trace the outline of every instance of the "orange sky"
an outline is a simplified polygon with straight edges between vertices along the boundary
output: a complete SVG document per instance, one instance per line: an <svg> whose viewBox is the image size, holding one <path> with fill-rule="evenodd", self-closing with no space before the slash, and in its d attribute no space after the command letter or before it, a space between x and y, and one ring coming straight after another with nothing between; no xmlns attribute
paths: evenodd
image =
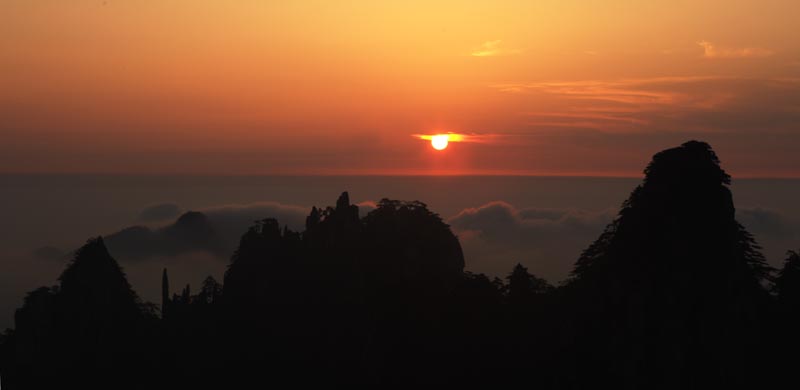
<svg viewBox="0 0 800 390"><path fill-rule="evenodd" d="M711 142L728 170L739 176L800 176L800 48L797 1L601 1L588 5L583 1L385 1L116 1L4 0L0 6L0 172L64 172L280 174L495 173L565 175L639 175L652 153L693 138ZM478 135L490 141L453 144L441 153L411 135L450 131Z"/></svg>

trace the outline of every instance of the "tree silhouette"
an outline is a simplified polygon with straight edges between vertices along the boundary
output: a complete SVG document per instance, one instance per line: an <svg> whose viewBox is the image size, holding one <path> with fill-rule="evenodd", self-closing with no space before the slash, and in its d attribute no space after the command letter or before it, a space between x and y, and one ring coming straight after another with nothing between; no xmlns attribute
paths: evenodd
<svg viewBox="0 0 800 390"><path fill-rule="evenodd" d="M367 247L367 256L370 262L364 265L368 272L368 279L374 282L372 288L390 294L389 290L416 295L441 295L452 289L461 277L464 266L463 254L457 238L439 216L428 210L427 205L419 201L407 202L384 199L378 203L377 208L364 217L365 243Z"/></svg>
<svg viewBox="0 0 800 390"><path fill-rule="evenodd" d="M552 291L553 287L545 280L537 277L529 273L527 268L518 263L507 277L508 282L507 293L509 302L513 305L532 305L536 297Z"/></svg>
<svg viewBox="0 0 800 390"><path fill-rule="evenodd" d="M436 381L443 374L434 370L435 364L430 360L444 353L445 344L440 342L443 329L435 324L439 322L448 297L463 276L464 260L462 250L457 238L437 214L430 211L424 203L416 201L409 202L384 199L363 219L364 227L363 240L364 254L362 262L367 298L375 320L375 329L368 353L367 361L380 366L374 368L378 373L380 382L413 383Z"/></svg>
<svg viewBox="0 0 800 390"><path fill-rule="evenodd" d="M800 325L800 252L790 250L776 278L774 287L778 303L778 325L774 329L776 335L772 338L773 343L774 355L779 358L775 371L779 380L786 382L794 381L794 374L798 360L796 356L797 351L800 347L800 333L797 329Z"/></svg>
<svg viewBox="0 0 800 390"><path fill-rule="evenodd" d="M775 288L779 302L791 312L800 312L800 254L796 251L788 251L783 266L776 279Z"/></svg>
<svg viewBox="0 0 800 390"><path fill-rule="evenodd" d="M507 350L508 342L509 323L504 311L504 291L506 287L499 278L491 279L485 275L465 272L451 293L446 305L442 308L443 324L437 337L443 344L443 353L436 356L440 357L435 364L441 371L440 375L435 377L445 384L483 385L491 386L503 383L509 368L510 357Z"/></svg>
<svg viewBox="0 0 800 390"><path fill-rule="evenodd" d="M221 297L222 287L212 276L208 276L203 282L200 292L197 296L193 301L197 304L203 305L207 305L215 303Z"/></svg>
<svg viewBox="0 0 800 390"><path fill-rule="evenodd" d="M162 319L166 318L168 310L169 300L169 291L170 293L169 284L167 270L168 269L164 268L162 274L162 290L161 303L161 315Z"/></svg>

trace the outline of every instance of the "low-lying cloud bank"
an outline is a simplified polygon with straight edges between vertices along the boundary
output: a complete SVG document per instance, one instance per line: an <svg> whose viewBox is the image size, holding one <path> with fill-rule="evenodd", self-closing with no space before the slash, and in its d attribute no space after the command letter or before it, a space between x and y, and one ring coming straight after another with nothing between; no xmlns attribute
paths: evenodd
<svg viewBox="0 0 800 390"><path fill-rule="evenodd" d="M762 237L766 239L784 239L796 236L796 232L798 227L780 213L780 212L759 207L747 209L738 209L736 213L737 220L747 228L750 232L758 237Z"/></svg>
<svg viewBox="0 0 800 390"><path fill-rule="evenodd" d="M581 252L589 246L615 217L617 210L610 209L594 211L562 209L517 208L503 201L494 201L475 208L466 208L448 221L459 236L466 256L468 266L471 270L501 276L508 274L517 261L528 267L530 271L553 282L565 280ZM800 244L800 222L793 220L776 211L757 207L737 209L737 218L758 241L771 264L776 267L780 266L786 251Z"/></svg>
<svg viewBox="0 0 800 390"><path fill-rule="evenodd" d="M182 211L181 207L174 203L163 203L149 206L143 209L140 213L138 219L141 221L151 222L156 221L163 221L178 217Z"/></svg>
<svg viewBox="0 0 800 390"><path fill-rule="evenodd" d="M508 274L516 263L522 263L532 272L553 281L559 281L566 277L578 255L594 240L613 219L616 210L587 211L572 209L517 208L503 201L494 201L475 208L467 208L448 220L454 231L458 234L465 252L469 268L475 271L501 276Z"/></svg>
<svg viewBox="0 0 800 390"><path fill-rule="evenodd" d="M112 253L123 260L144 259L159 256L175 256L198 251L207 252L223 258L229 257L237 246L241 235L257 220L268 218L275 218L282 224L294 230L302 229L309 210L304 207L273 202L261 202L241 205L226 205L195 211L184 212L173 222L157 228L139 225L129 227L105 237L106 243ZM163 205L150 207L144 210L175 210L180 208Z"/></svg>
<svg viewBox="0 0 800 390"><path fill-rule="evenodd" d="M771 265L775 267L781 267L788 250L797 250L800 246L800 221L789 217L779 211L758 207L736 210L736 218L755 238L759 244L763 247L762 251Z"/></svg>
<svg viewBox="0 0 800 390"><path fill-rule="evenodd" d="M284 204L276 202L257 202L248 204L231 204L183 213L173 222L158 228L136 225L106 236L105 241L112 253L124 260L134 260L151 258L161 256L176 256L193 252L207 252L224 259L228 259L238 245L240 238L255 221L273 217L282 225L296 231L303 231L305 224L305 219L310 212L310 207ZM160 216L181 208L171 203L147 207L141 214ZM374 202L363 202L358 204L361 217L376 207Z"/></svg>
<svg viewBox="0 0 800 390"><path fill-rule="evenodd" d="M561 281L567 277L580 253L596 239L616 215L617 209L594 210L533 208L518 208L504 201L494 201L479 206L464 209L446 220L459 238L465 253L468 270L502 277L509 273L516 263L522 263L532 272L553 282ZM292 230L302 231L311 207L269 202L258 202L249 204L221 206L186 212L170 222L157 227L135 225L105 236L108 247L121 261L139 263L144 260L191 259L191 254L201 252L223 261L229 258L238 245L240 237L257 219L274 218ZM786 250L800 246L800 222L789 219L777 211L757 207L737 210L737 218L756 238L764 247L765 254L773 265L778 267ZM173 204L149 206L139 220L159 220L181 207ZM41 259L63 261L69 254L57 248L46 246L35 251L34 255ZM358 203L361 217L375 209L375 202Z"/></svg>

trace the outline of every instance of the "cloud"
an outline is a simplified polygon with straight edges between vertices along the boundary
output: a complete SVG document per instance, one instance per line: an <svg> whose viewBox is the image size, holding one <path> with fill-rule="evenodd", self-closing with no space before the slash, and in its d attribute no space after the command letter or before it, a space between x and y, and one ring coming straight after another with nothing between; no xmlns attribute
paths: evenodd
<svg viewBox="0 0 800 390"><path fill-rule="evenodd" d="M759 58L771 56L775 53L768 49L751 47L739 48L719 48L707 41L700 41L696 43L704 49L703 57L709 59L723 59L746 58Z"/></svg>
<svg viewBox="0 0 800 390"><path fill-rule="evenodd" d="M502 40L493 40L491 41L487 41L483 43L477 47L471 52L471 56L480 57L485 57L500 56L520 54L523 51L519 49L513 49L505 48Z"/></svg>
<svg viewBox="0 0 800 390"><path fill-rule="evenodd" d="M150 222L157 221L161 221L177 217L182 211L178 205L173 203L165 203L161 204L157 204L146 207L140 213L138 219L142 221L146 221Z"/></svg>
<svg viewBox="0 0 800 390"><path fill-rule="evenodd" d="M493 201L477 207L465 209L449 219L449 223L455 228L462 230L479 231L485 237L493 237L503 240L515 240L517 234L527 235L529 230L544 231L558 231L566 228L570 230L579 229L586 229L593 230L599 226L605 227L614 217L610 210L595 212L573 209L556 209L528 208L518 209L505 201Z"/></svg>
<svg viewBox="0 0 800 390"><path fill-rule="evenodd" d="M446 220L458 236L464 251L468 270L504 277L518 261L535 273L553 282L559 282L567 276L581 252L589 246L613 219L616 213L614 209L589 210L572 208L519 208L505 201L493 201L474 207L465 208ZM187 212L171 222L160 227L131 226L104 237L113 255L129 266L152 268L151 263L191 266L193 258L207 266L209 257L223 264L237 247L240 237L256 220L272 217L294 230L302 230L309 211L308 207L271 202L259 202L247 204L229 204ZM764 252L773 265L778 265L786 250L800 246L800 223L775 210L759 207L737 208L737 218L755 237L764 248ZM70 254L55 247L45 246L33 252L35 258L53 262L67 261ZM372 200L358 203L361 217L377 206Z"/></svg>
<svg viewBox="0 0 800 390"><path fill-rule="evenodd" d="M581 252L594 242L616 215L616 211L610 209L593 211L573 209L518 208L504 201L493 201L477 207L464 209L448 220L454 232L458 235L464 249L468 270L486 273L504 277L518 261L536 274L557 283L567 276ZM777 211L758 207L737 209L736 217L764 248L763 252L772 265L779 266L787 250L800 246L800 221L796 221Z"/></svg>
<svg viewBox="0 0 800 390"><path fill-rule="evenodd" d="M781 267L787 250L800 248L800 220L787 216L784 212L760 207L751 208L737 208L736 213L736 218L754 237L759 245L762 246L762 252L774 267Z"/></svg>
<svg viewBox="0 0 800 390"><path fill-rule="evenodd" d="M374 201L362 201L364 202L356 203L356 206L360 207L359 208L359 215L362 217L374 210L377 209L377 203Z"/></svg>
<svg viewBox="0 0 800 390"><path fill-rule="evenodd" d="M601 80L551 81L524 83L498 84L491 86L503 92L538 92L553 95L569 96L576 99L597 100L624 103L672 103L674 99L674 94L667 91L647 87L662 85L676 85L718 79L718 77L698 77L666 77L631 79Z"/></svg>
<svg viewBox="0 0 800 390"><path fill-rule="evenodd" d="M104 237L111 253L123 260L154 258L158 256L175 256L195 252L204 252L213 254L221 258L228 258L238 245L241 236L257 219L274 218L291 229L302 230L310 208L273 202L258 202L256 203L223 205L185 213L171 223L158 228L152 228L144 226L131 226Z"/></svg>
<svg viewBox="0 0 800 390"><path fill-rule="evenodd" d="M492 87L502 92L538 94L544 94L567 98L578 101L591 102L601 102L617 104L653 104L668 105L676 103L682 96L671 88L659 88L660 86L667 85L675 86L715 79L714 77L664 77L660 78L605 80L564 81L553 81L530 83L497 84Z"/></svg>
<svg viewBox="0 0 800 390"><path fill-rule="evenodd" d="M105 236L105 241L111 253L122 260L129 259L138 259L156 256L176 256L183 253L198 251L210 252L222 256L227 248L224 242L224 232L217 229L204 213L191 211L183 214L173 223L158 229L153 229L143 226L132 226Z"/></svg>
<svg viewBox="0 0 800 390"><path fill-rule="evenodd" d="M502 136L495 134L480 134L472 133L468 134L464 133L460 133L446 132L447 133L427 134L411 134L412 137L420 140L431 141L434 137L447 135L448 142L455 143L463 142L474 143L486 143Z"/></svg>
<svg viewBox="0 0 800 390"><path fill-rule="evenodd" d="M517 106L530 108L517 114L530 128L540 130L572 128L613 133L646 133L673 132L707 133L772 131L795 134L800 119L800 80L788 78L750 78L702 76L572 81L550 81L530 83L512 83L492 85L497 91L516 95L520 101Z"/></svg>
<svg viewBox="0 0 800 390"><path fill-rule="evenodd" d="M156 228L138 225L131 226L105 236L105 241L111 253L122 261L150 259L161 257L177 257L200 252L213 255L226 260L238 246L240 238L255 221L273 217L282 225L296 231L304 231L306 218L310 212L310 207L271 202L256 202L245 204L228 204L186 212L168 224ZM357 204L361 217L377 207L375 201L364 201ZM42 249L42 257L52 258L56 256L57 248Z"/></svg>
<svg viewBox="0 0 800 390"><path fill-rule="evenodd" d="M779 212L759 207L751 208L737 209L736 214L737 220L756 236L769 239L784 239L793 236L797 226L791 226L792 224Z"/></svg>
<svg viewBox="0 0 800 390"><path fill-rule="evenodd" d="M461 240L470 270L499 275L507 273L516 262L523 262L532 270L552 280L560 280L568 273L580 252L596 238L613 216L611 210L591 211L571 209L517 208L505 202L495 201L477 207L463 209L448 221ZM224 205L184 213L174 221L160 227L131 226L104 237L112 254L122 261L137 264L146 259L184 258L198 255L209 254L223 261L233 253L241 236L256 220L273 217L293 230L302 231L309 207L270 202ZM361 217L376 207L374 201L366 201L358 204Z"/></svg>
<svg viewBox="0 0 800 390"><path fill-rule="evenodd" d="M287 225L290 229L299 230L305 226L305 217L310 213L310 207L284 204L276 202L257 202L246 204L229 204L200 210L205 214L217 225L221 225L230 228L237 228L245 224L245 229L253 224L254 221L269 217L277 219L282 225ZM240 234L244 232L246 230L242 230Z"/></svg>
<svg viewBox="0 0 800 390"><path fill-rule="evenodd" d="M531 271L552 281L564 280L583 249L589 246L602 232L606 225L612 221L614 214L612 210L591 211L572 209L517 208L503 201L493 201L477 207L464 209L448 220L454 231L458 234L464 248L468 269L495 275L506 275L516 263L520 262L527 266Z"/></svg>

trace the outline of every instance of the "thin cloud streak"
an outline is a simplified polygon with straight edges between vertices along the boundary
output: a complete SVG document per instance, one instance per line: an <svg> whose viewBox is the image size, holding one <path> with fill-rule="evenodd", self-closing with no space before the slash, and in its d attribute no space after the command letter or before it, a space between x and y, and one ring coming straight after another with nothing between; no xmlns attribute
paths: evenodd
<svg viewBox="0 0 800 390"><path fill-rule="evenodd" d="M750 78L699 76L608 80L568 81L498 84L490 86L500 92L516 96L523 102L528 102L533 109L520 111L516 114L529 125L540 129L548 127L604 130L608 132L653 131L730 132L776 131L793 132L800 117L800 107L796 103L800 96L800 81L792 78Z"/></svg>
<svg viewBox="0 0 800 390"><path fill-rule="evenodd" d="M505 48L502 40L494 40L490 41L486 41L477 47L471 52L471 56L478 57L488 57L520 54L523 51L519 49L513 49Z"/></svg>
<svg viewBox="0 0 800 390"><path fill-rule="evenodd" d="M696 43L704 49L703 57L709 59L723 59L746 58L759 58L771 56L774 52L768 49L754 47L736 48L726 48L718 47L707 41L700 41Z"/></svg>
<svg viewBox="0 0 800 390"><path fill-rule="evenodd" d="M426 141L431 141L435 136L446 135L448 136L448 142L455 143L465 142L466 143L489 143L502 135L498 134L482 134L470 133L472 134L461 133L443 132L445 133L425 134L412 134L411 136L414 138Z"/></svg>

